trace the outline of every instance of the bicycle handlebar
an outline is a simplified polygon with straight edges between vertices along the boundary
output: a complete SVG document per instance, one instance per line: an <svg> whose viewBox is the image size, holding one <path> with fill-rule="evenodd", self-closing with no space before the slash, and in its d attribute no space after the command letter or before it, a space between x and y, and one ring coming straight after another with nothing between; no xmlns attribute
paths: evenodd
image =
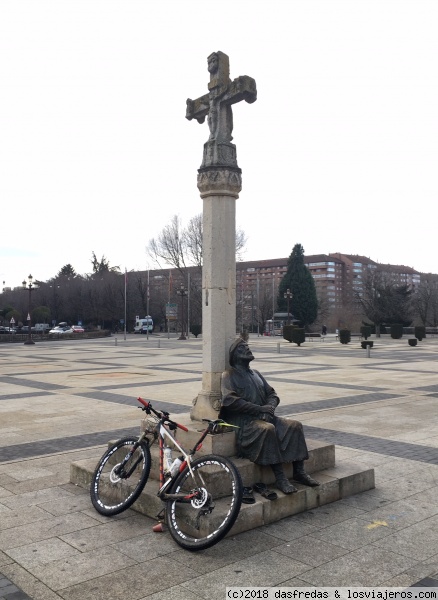
<svg viewBox="0 0 438 600"><path fill-rule="evenodd" d="M145 411L150 414L150 412L154 413L159 419L163 419L167 423L187 432L188 428L176 422L172 421L169 417L169 413L165 411L158 411L152 407L151 403L145 400L138 396L137 400L145 407L141 409Z"/></svg>

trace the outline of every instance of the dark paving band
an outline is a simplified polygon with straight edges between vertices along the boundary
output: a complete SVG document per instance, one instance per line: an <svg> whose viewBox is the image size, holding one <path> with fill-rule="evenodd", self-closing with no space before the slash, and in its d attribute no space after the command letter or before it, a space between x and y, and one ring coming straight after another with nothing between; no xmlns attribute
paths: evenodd
<svg viewBox="0 0 438 600"><path fill-rule="evenodd" d="M340 446L417 461L425 463L438 464L438 448L422 445L351 433L304 425L306 437L320 440ZM87 448L106 444L110 440L114 440L127 435L138 435L139 427L129 428L111 430L28 443L12 445L0 448L0 462L4 462ZM165 410L172 414L181 414L189 411L187 406L162 402L154 402L154 406L160 410ZM117 402L113 394L107 394L99 392L100 399ZM291 407L284 407L286 412L290 415ZM132 399L121 398L127 403L131 403ZM294 406L294 415L298 412ZM97 394L90 394L94 399Z"/></svg>

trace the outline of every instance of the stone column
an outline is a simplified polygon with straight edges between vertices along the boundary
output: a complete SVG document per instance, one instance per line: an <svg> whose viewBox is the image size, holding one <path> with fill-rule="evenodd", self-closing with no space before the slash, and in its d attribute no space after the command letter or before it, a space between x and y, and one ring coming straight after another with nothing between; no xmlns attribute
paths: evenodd
<svg viewBox="0 0 438 600"><path fill-rule="evenodd" d="M237 167L208 166L199 168L198 185L203 203L203 251L202 296L203 306L202 315L203 361L202 389L194 402L191 414L192 420L200 420L204 418L216 419L220 405L220 384L221 374L228 365L228 350L236 335L236 271L235 248L235 202L241 189L241 170Z"/></svg>
<svg viewBox="0 0 438 600"><path fill-rule="evenodd" d="M236 335L236 273L235 250L235 202L241 189L241 171L237 163L236 146L231 143L233 126L232 105L243 100L251 104L258 99L255 80L247 76L241 76L231 81L229 67L229 56L219 51L211 54L207 59L210 78L208 93L194 100L187 99L186 118L203 123L207 117L210 133L208 141L204 145L203 161L198 172L198 185L203 203L203 266L202 283L203 305L202 313L203 363L202 390L194 401L190 417L194 420L205 418L216 418L220 407L220 381L222 372L228 367L228 350Z"/></svg>

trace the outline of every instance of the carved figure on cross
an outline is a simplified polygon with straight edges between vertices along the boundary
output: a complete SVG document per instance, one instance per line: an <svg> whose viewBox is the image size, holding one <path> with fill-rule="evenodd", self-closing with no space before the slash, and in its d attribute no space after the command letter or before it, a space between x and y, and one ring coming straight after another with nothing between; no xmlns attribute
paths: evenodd
<svg viewBox="0 0 438 600"><path fill-rule="evenodd" d="M208 85L209 93L194 100L187 99L186 119L190 120L195 119L202 124L207 116L210 131L209 142L228 143L232 141L233 118L231 105L243 100L249 103L255 102L257 98L256 82L253 78L246 76L241 76L231 81L229 74L229 56L219 51L211 54L208 58L208 70L210 74L210 81Z"/></svg>

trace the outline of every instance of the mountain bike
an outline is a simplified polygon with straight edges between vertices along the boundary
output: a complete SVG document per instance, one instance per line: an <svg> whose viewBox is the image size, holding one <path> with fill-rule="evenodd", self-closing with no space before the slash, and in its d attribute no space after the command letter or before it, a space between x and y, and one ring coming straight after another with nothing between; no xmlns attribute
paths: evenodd
<svg viewBox="0 0 438 600"><path fill-rule="evenodd" d="M143 433L138 437L125 437L112 444L100 459L92 477L90 492L92 504L99 513L108 516L115 515L129 508L139 497L147 482L151 467L151 447L158 439L159 455L159 487L157 495L164 503L163 511L166 524L173 539L182 547L189 550L201 550L214 545L228 533L236 520L241 506L243 486L240 474L230 459L213 454L194 458L208 433L216 433L229 425L220 419L215 420L203 419L208 424L191 451L185 451L176 438L176 429L188 431L187 427L170 419L169 412L153 409L151 402L138 398L141 410L148 415ZM172 461L172 447L182 453Z"/></svg>

